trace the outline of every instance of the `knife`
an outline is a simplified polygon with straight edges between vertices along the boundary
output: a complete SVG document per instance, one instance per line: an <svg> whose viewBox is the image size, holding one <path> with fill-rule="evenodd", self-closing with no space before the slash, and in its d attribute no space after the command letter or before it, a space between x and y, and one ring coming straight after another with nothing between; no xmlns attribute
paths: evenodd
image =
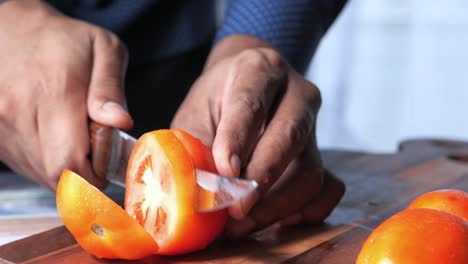
<svg viewBox="0 0 468 264"><path fill-rule="evenodd" d="M128 134L115 128L108 127L95 122L90 122L91 159L92 167L97 176L106 179L112 183L125 188L127 164L134 146L137 140ZM197 203L197 211L202 212L208 212L220 210L226 208L255 191L258 185L257 181L230 177L224 177L204 170L196 169L195 172L198 187L213 193L214 201L211 203Z"/></svg>

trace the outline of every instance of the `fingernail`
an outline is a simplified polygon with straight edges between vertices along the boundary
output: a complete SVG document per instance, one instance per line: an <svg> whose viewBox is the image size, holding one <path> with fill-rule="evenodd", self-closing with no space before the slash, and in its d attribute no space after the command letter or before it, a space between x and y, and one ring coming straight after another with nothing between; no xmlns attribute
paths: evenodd
<svg viewBox="0 0 468 264"><path fill-rule="evenodd" d="M242 205L240 200L237 200L228 210L229 214L232 218L236 220L240 220L244 218L246 214L243 210Z"/></svg>
<svg viewBox="0 0 468 264"><path fill-rule="evenodd" d="M241 167L241 161L238 155L237 154L233 154L232 156L231 154L230 163L231 169L234 176L239 176Z"/></svg>
<svg viewBox="0 0 468 264"><path fill-rule="evenodd" d="M114 114L114 113L118 112L121 114L125 115L130 116L128 112L125 107L120 104L113 101L106 101L102 106L102 108L105 112Z"/></svg>
<svg viewBox="0 0 468 264"><path fill-rule="evenodd" d="M242 199L235 202L229 209L229 213L232 218L237 220L241 220L245 218L245 217L250 211L257 201L259 197L258 191L254 191L253 193Z"/></svg>
<svg viewBox="0 0 468 264"><path fill-rule="evenodd" d="M250 217L246 217L240 221L236 221L232 223L229 228L229 232L228 235L233 238L243 236L248 234L253 231L256 227L256 222Z"/></svg>

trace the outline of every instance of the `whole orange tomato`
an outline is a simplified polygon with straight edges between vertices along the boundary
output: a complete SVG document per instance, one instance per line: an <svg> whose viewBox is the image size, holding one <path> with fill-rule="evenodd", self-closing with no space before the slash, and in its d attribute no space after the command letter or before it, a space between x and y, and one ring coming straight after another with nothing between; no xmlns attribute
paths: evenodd
<svg viewBox="0 0 468 264"><path fill-rule="evenodd" d="M460 190L450 189L445 189L426 193L416 198L407 208L426 208L439 210L444 211L462 218L466 221L468 221L468 193Z"/></svg>
<svg viewBox="0 0 468 264"><path fill-rule="evenodd" d="M126 211L135 219L153 236L159 247L158 254L170 255L187 253L204 248L218 236L222 231L227 218L227 210L221 210L216 212L204 213L197 212L196 206L199 202L207 203L214 197L207 194L198 195L201 191L196 182L195 168L216 172L210 149L204 146L199 140L180 130L158 130L144 134L138 140L130 158L127 171L125 206ZM201 202L198 197L203 197Z"/></svg>
<svg viewBox="0 0 468 264"><path fill-rule="evenodd" d="M454 264L468 264L468 224L460 218L445 212L431 209L417 208L402 211L389 218L373 231L364 244L358 257L356 264L404 264L438 264L447 263Z"/></svg>

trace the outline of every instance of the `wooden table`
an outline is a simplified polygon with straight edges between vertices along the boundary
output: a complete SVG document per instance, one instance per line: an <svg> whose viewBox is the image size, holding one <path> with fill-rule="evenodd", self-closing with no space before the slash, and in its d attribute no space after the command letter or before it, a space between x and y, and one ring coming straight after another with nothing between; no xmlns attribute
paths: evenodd
<svg viewBox="0 0 468 264"><path fill-rule="evenodd" d="M468 144L455 141L429 140L408 141L400 145L400 152L396 154L374 154L338 151L323 151L323 157L328 168L347 183L347 193L335 211L323 225L293 227L281 230L273 227L241 240L233 241L218 241L204 251L189 255L176 257L165 257L153 256L133 263L264 263L354 263L361 246L368 235L379 223L407 205L413 198L425 192L443 188L456 188L468 191ZM15 263L127 263L124 261L103 261L94 258L81 249L64 227L59 227L0 247L0 258Z"/></svg>

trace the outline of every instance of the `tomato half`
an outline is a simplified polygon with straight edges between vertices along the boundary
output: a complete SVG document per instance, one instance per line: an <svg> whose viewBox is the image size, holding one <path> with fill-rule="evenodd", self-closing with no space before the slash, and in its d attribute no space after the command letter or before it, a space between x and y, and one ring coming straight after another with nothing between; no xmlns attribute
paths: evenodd
<svg viewBox="0 0 468 264"><path fill-rule="evenodd" d="M216 172L210 150L199 141L183 131L177 130L157 130L143 135L137 142L134 148L128 164L125 201L125 210L137 221L154 237L159 247L158 254L172 255L188 253L204 248L222 232L227 216L227 210L207 213L200 213L196 211L199 189L196 182L195 173L195 167Z"/></svg>
<svg viewBox="0 0 468 264"><path fill-rule="evenodd" d="M92 254L100 258L119 259L139 259L153 254L157 251L158 247L156 243L149 233L135 221L117 204L100 191L78 175L68 170L64 170L59 181L56 195L57 203L57 208L65 226L72 234L83 249Z"/></svg>

